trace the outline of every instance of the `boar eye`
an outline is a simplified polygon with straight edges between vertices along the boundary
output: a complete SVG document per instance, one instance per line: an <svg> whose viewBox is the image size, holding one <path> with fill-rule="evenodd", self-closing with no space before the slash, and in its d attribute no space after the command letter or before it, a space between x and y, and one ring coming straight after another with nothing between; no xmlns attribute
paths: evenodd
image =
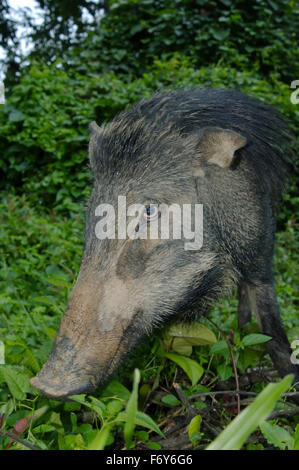
<svg viewBox="0 0 299 470"><path fill-rule="evenodd" d="M147 207L146 205L145 211L143 214L144 219L148 222L150 222L156 219L160 216L160 213L157 206L152 205L148 205Z"/></svg>

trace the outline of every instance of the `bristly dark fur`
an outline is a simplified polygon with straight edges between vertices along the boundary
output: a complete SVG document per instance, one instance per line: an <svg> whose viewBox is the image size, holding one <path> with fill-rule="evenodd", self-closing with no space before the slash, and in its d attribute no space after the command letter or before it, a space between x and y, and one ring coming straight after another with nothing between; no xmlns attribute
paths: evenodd
<svg viewBox="0 0 299 470"><path fill-rule="evenodd" d="M118 167L125 165L134 165L140 157L140 150L143 146L146 138L150 136L153 140L164 132L169 135L176 133L184 137L203 127L211 126L230 129L239 133L247 138L248 144L242 151L242 157L249 161L260 182L260 187L272 193L272 202L276 205L285 183L286 176L293 166L291 148L292 136L286 119L272 106L238 91L215 88L207 89L193 89L173 91L166 93L157 92L151 98L142 100L129 109L119 114L113 121L113 126L108 125L102 135L98 137L99 141L95 148L101 148L101 159L97 158L100 171L115 172ZM125 140L124 135L124 128L128 131ZM126 142L126 148L122 145Z"/></svg>

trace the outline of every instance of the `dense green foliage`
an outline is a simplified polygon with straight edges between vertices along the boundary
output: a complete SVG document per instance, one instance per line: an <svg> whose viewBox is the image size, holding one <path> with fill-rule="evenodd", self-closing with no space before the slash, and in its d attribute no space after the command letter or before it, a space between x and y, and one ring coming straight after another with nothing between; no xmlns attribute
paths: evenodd
<svg viewBox="0 0 299 470"><path fill-rule="evenodd" d="M235 389L233 366L227 343L205 318L201 321L211 332L194 327L191 342L175 336L172 330L165 330L144 342L123 365L113 381L90 398L77 397L75 402L61 403L41 397L30 387L28 379L40 369L50 350L71 289L79 269L84 239L84 209L91 187L87 155L89 121L95 120L100 124L111 119L127 106L159 89L182 87L215 87L236 88L275 105L288 118L294 133L299 123L298 106L290 102L290 82L299 78L296 37L298 17L294 2L283 0L226 1L184 0L122 0L106 2L78 2L75 9L65 10L66 2L39 1L44 8L44 27L35 28L31 34L35 41L33 50L25 62L20 62L18 75L8 67L7 77L6 104L0 107L0 255L0 426L40 448L49 449L124 448L129 447L160 449L164 442L157 425L186 415L192 410L202 414L202 419L188 420L187 443L198 448L205 448L236 413L233 395L207 398L214 390ZM296 291L296 268L298 264L295 211L298 200L296 193L296 177L293 173L280 212L275 261L276 288L283 319L290 341L299 337L298 299ZM229 339L241 382L249 367L272 366L262 343L266 341L254 320L241 331L237 327L237 300L221 299L209 315ZM288 421L284 418L265 424L245 447L249 449L269 447L295 448L299 433L296 416ZM87 3L95 15L99 3L106 8L92 21L85 21L82 15ZM263 380L243 386L248 393L258 393L263 387ZM138 379L132 387L134 367L141 372L139 396L137 392ZM0 448L8 445L9 437L0 437ZM176 393L174 382L178 382L185 399ZM10 24L0 11L0 25ZM80 33L76 39L71 31L75 24ZM13 34L13 30L0 30L1 35ZM13 443L10 448L23 448L21 443ZM279 408L291 407L280 402ZM282 427L289 423L288 432Z"/></svg>
<svg viewBox="0 0 299 470"><path fill-rule="evenodd" d="M299 112L290 101L290 88L278 80L275 75L266 80L253 72L241 72L230 66L213 66L197 69L188 58L177 55L166 61L156 60L152 68L139 78L128 79L114 73L106 73L91 77L79 74L70 76L58 67L59 63L49 66L34 63L29 71L13 89L7 104L0 109L0 146L2 158L0 164L5 178L1 178L2 186L29 194L43 205L55 209L74 210L74 202L82 201L89 191L89 181L87 163L88 123L95 119L100 123L111 118L125 107L144 96L148 96L156 90L172 87L211 86L238 88L276 105L290 118L294 128L299 122Z"/></svg>
<svg viewBox="0 0 299 470"><path fill-rule="evenodd" d="M296 53L296 33L298 29L298 14L294 7L295 3L284 0L276 1L258 0L247 2L243 0L174 0L170 2L166 0L129 0L111 1L110 14L103 19L99 29L95 29L86 40L86 48L81 53L87 58L92 52L96 71L99 65L109 70L127 73L133 71L138 76L162 54L171 54L175 52L192 57L196 67L208 66L212 60L213 64L228 63L243 69L259 70L265 75L275 71L281 79L291 80L294 73L294 57ZM125 16L127 21L121 21ZM77 58L82 59L80 53Z"/></svg>

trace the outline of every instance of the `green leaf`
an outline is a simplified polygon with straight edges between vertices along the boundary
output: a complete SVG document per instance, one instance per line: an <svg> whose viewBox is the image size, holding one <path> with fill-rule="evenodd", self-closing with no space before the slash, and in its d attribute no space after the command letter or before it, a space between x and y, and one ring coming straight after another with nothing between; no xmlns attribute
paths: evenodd
<svg viewBox="0 0 299 470"><path fill-rule="evenodd" d="M162 437L165 438L164 434L163 433L152 419L150 416L145 413L138 411L137 410L134 422L135 426L136 425L142 426L148 429L150 429L154 431ZM115 421L123 422L127 422L127 412L125 411L119 413Z"/></svg>
<svg viewBox="0 0 299 470"><path fill-rule="evenodd" d="M104 397L115 397L120 398L127 402L130 398L130 391L124 386L121 383L116 380L111 380L107 386L103 391L101 396Z"/></svg>
<svg viewBox="0 0 299 470"><path fill-rule="evenodd" d="M224 381L228 379L233 376L233 370L231 366L229 365L222 364L217 366L217 371L220 377L220 379Z"/></svg>
<svg viewBox="0 0 299 470"><path fill-rule="evenodd" d="M190 356L192 353L192 345L191 345L183 338L174 338L174 341L173 339L171 350L179 354L186 356Z"/></svg>
<svg viewBox="0 0 299 470"><path fill-rule="evenodd" d="M116 415L123 407L123 402L124 401L112 399L114 400L109 401L106 406L107 413L112 416Z"/></svg>
<svg viewBox="0 0 299 470"><path fill-rule="evenodd" d="M180 401L172 394L168 394L164 396L163 396L161 400L164 403L172 406L176 406L180 405Z"/></svg>
<svg viewBox="0 0 299 470"><path fill-rule="evenodd" d="M263 435L269 444L272 444L282 450L284 450L287 446L290 450L294 447L294 438L290 435L288 431L281 427L277 425L267 422L263 422L259 426Z"/></svg>
<svg viewBox="0 0 299 470"><path fill-rule="evenodd" d="M12 366L2 365L0 368L0 382L2 381L6 382L13 397L19 400L23 400L26 398L26 394L32 390L29 383L29 377L20 370Z"/></svg>
<svg viewBox="0 0 299 470"><path fill-rule="evenodd" d="M280 397L290 386L293 379L293 375L289 375L276 384L268 384L265 388L256 398L252 404L251 404L238 415L225 429L207 448L206 450L236 450L240 449L248 437L269 415Z"/></svg>
<svg viewBox="0 0 299 470"><path fill-rule="evenodd" d="M137 439L142 441L143 442L147 442L149 439L149 434L148 432L143 430L140 430L135 432L135 435Z"/></svg>
<svg viewBox="0 0 299 470"><path fill-rule="evenodd" d="M162 437L165 438L164 434L163 433L159 428L158 426L149 415L143 412L137 410L136 414L135 425L139 425L152 430L154 431Z"/></svg>
<svg viewBox="0 0 299 470"><path fill-rule="evenodd" d="M268 341L271 340L271 337L266 335L255 333L254 334L250 334L245 336L242 340L242 344L245 346L249 346L263 343Z"/></svg>
<svg viewBox="0 0 299 470"><path fill-rule="evenodd" d="M101 401L96 398L92 396L89 397L90 401L86 401L85 394L80 394L82 395L73 395L69 397L69 399L86 406L88 408L96 412L101 418L102 416L102 412L106 411L106 406Z"/></svg>
<svg viewBox="0 0 299 470"><path fill-rule="evenodd" d="M188 429L188 434L190 439L190 441L195 433L199 433L202 419L201 415L195 415L190 422Z"/></svg>
<svg viewBox="0 0 299 470"><path fill-rule="evenodd" d="M165 356L166 357L174 362L180 366L185 372L188 376L192 383L192 385L195 385L199 380L203 374L204 373L204 369L195 361L189 358L172 353L166 353Z"/></svg>
<svg viewBox="0 0 299 470"><path fill-rule="evenodd" d="M9 341L8 343L12 346L20 346L25 349L25 354L24 365L30 369L36 374L40 371L40 366L37 360L31 351L27 346L26 344L20 341L14 342L16 341Z"/></svg>
<svg viewBox="0 0 299 470"><path fill-rule="evenodd" d="M228 350L228 348L227 344L225 340L220 340L210 348L210 353L213 354L223 353L223 352Z"/></svg>
<svg viewBox="0 0 299 470"><path fill-rule="evenodd" d="M147 442L147 446L154 450L158 450L162 449L162 448L161 444L151 441L149 442Z"/></svg>
<svg viewBox="0 0 299 470"><path fill-rule="evenodd" d="M63 287L69 289L73 286L72 285L68 280L67 282L65 279L57 277L50 277L40 276L41 279L48 283L57 287Z"/></svg>
<svg viewBox="0 0 299 470"><path fill-rule="evenodd" d="M166 334L172 337L184 339L186 343L192 346L204 345L208 345L216 343L217 339L213 331L212 331L204 325L197 322L194 322L190 324L176 323L170 326Z"/></svg>

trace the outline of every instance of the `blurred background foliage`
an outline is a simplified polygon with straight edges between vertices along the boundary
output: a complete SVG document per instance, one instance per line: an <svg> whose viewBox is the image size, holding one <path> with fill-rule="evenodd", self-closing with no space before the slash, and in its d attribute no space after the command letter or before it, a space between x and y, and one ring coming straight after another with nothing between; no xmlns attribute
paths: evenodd
<svg viewBox="0 0 299 470"><path fill-rule="evenodd" d="M290 118L294 129L298 124L298 108L290 102L290 83L299 76L298 50L296 40L299 23L295 2L284 0L256 0L249 2L238 0L207 1L203 0L127 0L95 1L39 0L39 22L28 8L18 13L27 27L26 34L31 45L30 52L25 55L15 39L16 22L10 20L8 4L4 2L0 10L0 43L7 49L4 61L7 103L0 108L0 154L1 188L27 194L34 203L61 211L76 210L78 202L83 202L89 190L87 162L88 123L95 118L100 125L133 102L161 88L197 86L201 87L214 86L240 89L276 105Z"/></svg>

